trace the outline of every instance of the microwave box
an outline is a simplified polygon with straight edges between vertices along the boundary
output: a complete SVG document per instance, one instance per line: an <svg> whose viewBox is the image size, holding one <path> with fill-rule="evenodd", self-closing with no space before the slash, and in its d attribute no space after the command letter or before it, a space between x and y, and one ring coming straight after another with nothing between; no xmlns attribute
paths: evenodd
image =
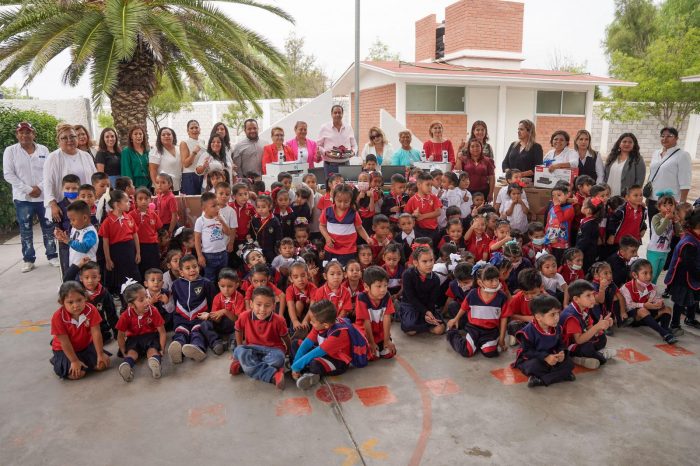
<svg viewBox="0 0 700 466"><path fill-rule="evenodd" d="M541 165L535 166L534 175L534 186L537 188L553 188L558 182L563 181L570 185L573 185L575 179L578 175L578 168L566 169L555 169L554 171L550 172L548 167Z"/></svg>

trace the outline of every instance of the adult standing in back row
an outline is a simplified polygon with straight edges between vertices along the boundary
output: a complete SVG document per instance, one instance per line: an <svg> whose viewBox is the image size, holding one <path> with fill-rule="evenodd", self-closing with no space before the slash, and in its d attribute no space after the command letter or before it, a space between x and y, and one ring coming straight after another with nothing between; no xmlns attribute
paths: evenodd
<svg viewBox="0 0 700 466"><path fill-rule="evenodd" d="M350 150L356 155L358 148L354 135L354 132L352 127L343 123L344 108L340 105L333 105L331 111L332 121L321 126L317 142L317 152L323 158L324 164L324 169L326 176L339 172L339 166L348 164L347 160L340 160L329 156L329 152L335 148L343 146L346 150Z"/></svg>
<svg viewBox="0 0 700 466"><path fill-rule="evenodd" d="M664 191L671 191L677 203L686 202L692 179L692 163L689 153L681 149L678 145L679 134L676 128L670 127L664 127L660 133L660 141L662 148L655 151L652 155L649 173L653 188L651 196L647 200L648 216L651 231L651 219L658 211L656 207L657 193Z"/></svg>
<svg viewBox="0 0 700 466"><path fill-rule="evenodd" d="M199 175L196 171L197 164L200 156L205 153L206 143L199 138L201 130L199 124L196 120L191 120L187 122L187 133L188 137L183 141L180 142L179 149L181 158L182 166L181 193L188 195L197 195L201 194L203 177Z"/></svg>
<svg viewBox="0 0 700 466"><path fill-rule="evenodd" d="M265 144L259 140L258 131L258 125L256 119L249 119L245 121L243 126L246 137L237 143L233 149L233 163L237 169L239 177L247 177L249 173L253 172L259 175L262 174L262 157Z"/></svg>
<svg viewBox="0 0 700 466"><path fill-rule="evenodd" d="M634 184L640 186L644 183L646 168L644 161L640 153L640 149L636 136L632 133L623 133L614 144L607 158L604 169L604 182L609 185L613 196L621 195Z"/></svg>
<svg viewBox="0 0 700 466"><path fill-rule="evenodd" d="M450 140L443 138L443 124L439 121L434 121L430 124L429 131L430 139L423 144L423 149L427 160L438 162L450 162L452 167L454 167L455 161L455 155L453 146Z"/></svg>
<svg viewBox="0 0 700 466"><path fill-rule="evenodd" d="M134 126L129 130L128 137L127 146L122 149L121 156L121 176L125 176L131 178L133 183L136 188L145 187L150 189L152 185L149 173L149 148L146 131L140 126Z"/></svg>
<svg viewBox="0 0 700 466"><path fill-rule="evenodd" d="M543 150L541 145L536 142L536 132L534 123L529 120L521 120L518 125L517 134L519 139L511 144L502 163L502 168L504 172L509 169L519 169L522 177L533 177L535 166L543 164Z"/></svg>

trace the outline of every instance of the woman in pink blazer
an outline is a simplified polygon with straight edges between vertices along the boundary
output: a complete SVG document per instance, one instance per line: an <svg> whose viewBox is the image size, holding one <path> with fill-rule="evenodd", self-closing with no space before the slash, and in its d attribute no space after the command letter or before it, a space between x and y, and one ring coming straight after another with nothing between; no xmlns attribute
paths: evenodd
<svg viewBox="0 0 700 466"><path fill-rule="evenodd" d="M307 123L299 120L295 125L295 138L288 140L286 144L296 156L297 160L307 160L310 168L314 168L314 161L318 162L322 159L317 154L317 145L315 141L307 138Z"/></svg>

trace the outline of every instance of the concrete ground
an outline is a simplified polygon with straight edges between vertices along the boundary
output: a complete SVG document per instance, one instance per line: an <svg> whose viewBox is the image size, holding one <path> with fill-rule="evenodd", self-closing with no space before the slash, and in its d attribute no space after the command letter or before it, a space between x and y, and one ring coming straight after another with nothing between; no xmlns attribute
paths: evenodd
<svg viewBox="0 0 700 466"><path fill-rule="evenodd" d="M228 376L229 356L209 356L203 363L186 362L174 368L167 360L161 380L153 380L143 362L137 365L135 381L126 385L117 373L118 358L112 357L112 369L73 383L56 379L48 360L51 354L49 320L57 306L58 270L49 266L38 243L37 270L22 275L18 238L0 246L0 354L4 354L0 386L0 465L102 465L135 464L168 465L191 464L283 465L290 464L349 465L560 464L682 465L698 464L695 458L700 423L693 407L700 397L700 332L687 332L677 347L660 346L660 338L645 329L625 329L609 339L609 347L618 350L618 356L599 371L579 372L577 381L528 390L522 375L507 369L514 358L513 350L492 361L479 356L467 361L452 351L442 337L422 336L407 338L395 324L393 330L400 356L325 381L321 386L303 393L289 380L284 392L243 376ZM115 342L106 347L116 354Z"/></svg>

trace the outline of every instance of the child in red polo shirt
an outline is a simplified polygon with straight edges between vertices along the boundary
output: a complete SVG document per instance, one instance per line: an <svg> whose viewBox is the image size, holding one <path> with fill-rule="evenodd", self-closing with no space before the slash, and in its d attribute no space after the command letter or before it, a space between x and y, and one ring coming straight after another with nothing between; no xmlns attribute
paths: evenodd
<svg viewBox="0 0 700 466"><path fill-rule="evenodd" d="M237 222L238 226L236 230L236 241L234 245L234 251L237 251L240 244L246 241L249 230L251 218L256 215L255 207L250 201L250 196L248 186L243 183L238 183L231 186L231 191L234 201L228 204L236 211Z"/></svg>
<svg viewBox="0 0 700 466"><path fill-rule="evenodd" d="M484 216L477 216L472 219L471 225L465 235L466 249L475 256L475 261L488 260L490 254L489 249L490 238L486 233L486 222Z"/></svg>
<svg viewBox="0 0 700 466"><path fill-rule="evenodd" d="M110 194L109 206L112 210L102 224L99 230L99 235L103 240L103 249L106 263L108 288L112 294L120 294L121 285L129 278L141 282L141 276L137 265L140 261L140 247L136 224L128 214L130 203L128 197L124 191L114 190Z"/></svg>
<svg viewBox="0 0 700 466"><path fill-rule="evenodd" d="M577 248L569 248L564 252L563 259L563 264L559 267L558 272L564 279L567 284L579 279L584 279L583 262L583 252Z"/></svg>
<svg viewBox="0 0 700 466"><path fill-rule="evenodd" d="M345 279L342 284L348 291L352 303L352 307L354 307L358 293L365 291L362 279L363 270L359 261L355 259L350 259L345 267Z"/></svg>
<svg viewBox="0 0 700 466"><path fill-rule="evenodd" d="M291 346L287 328L284 318L280 315L274 312L276 297L272 289L266 286L262 286L255 289L251 296L251 310L243 312L237 320L235 325L237 346L233 352L233 360L228 371L232 375L237 375L242 371L251 378L274 384L280 390L285 388L284 370L285 354Z"/></svg>
<svg viewBox="0 0 700 466"><path fill-rule="evenodd" d="M308 267L306 263L301 261L294 261L289 268L289 279L291 283L286 290L286 301L289 319L289 323L295 331L302 327L313 296L316 290L316 286L309 282L308 271Z"/></svg>
<svg viewBox="0 0 700 466"><path fill-rule="evenodd" d="M248 287L245 293L246 310L251 310L252 298L252 294L255 288L258 288L263 286L268 287L273 290L278 313L282 316L284 316L286 307L285 294L278 288L274 285L270 279L270 268L264 263L257 263L251 270L249 277L251 286Z"/></svg>
<svg viewBox="0 0 700 466"><path fill-rule="evenodd" d="M120 351L124 358L118 369L119 373L126 382L132 382L134 375L134 366L140 355L148 358L148 365L152 374L152 378L161 378L161 360L166 341L166 333L163 319L157 309L151 305L145 289L140 283L133 282L124 287L123 297L128 306L126 310L122 313L116 326L118 333L117 339Z"/></svg>
<svg viewBox="0 0 700 466"><path fill-rule="evenodd" d="M162 227L168 232L168 236L172 237L174 231L177 225L178 219L178 208L177 201L173 192L173 181L171 176L165 173L160 173L156 179L156 193L155 208L162 223Z"/></svg>
<svg viewBox="0 0 700 466"><path fill-rule="evenodd" d="M437 220L441 212L442 204L438 197L432 194L432 186L433 178L429 173L421 172L417 176L417 193L409 199L405 206L404 211L412 214L416 219L416 236L431 238L434 245L438 243L437 234L438 221Z"/></svg>
<svg viewBox="0 0 700 466"><path fill-rule="evenodd" d="M382 265L383 263L381 255L382 251L392 240L390 222L386 216L382 214L374 216L372 223L372 229L374 233L370 238L369 246L371 247L374 265Z"/></svg>
<svg viewBox="0 0 700 466"><path fill-rule="evenodd" d="M137 189L135 197L136 201L136 209L130 212L129 215L133 220L136 226L141 258L139 268L142 278L145 271L151 268L159 268L161 263L160 256L160 248L158 238L158 231L164 226L158 214L151 207L151 194L149 190L144 188Z"/></svg>
<svg viewBox="0 0 700 466"><path fill-rule="evenodd" d="M53 356L50 361L56 374L63 379L77 380L85 376L88 371L106 369L109 365L110 361L103 351L103 343L100 328L101 318L96 308L87 302L88 298L85 289L76 281L67 281L62 284L59 290L59 302L61 306L53 315L51 321L51 333L54 337L52 341Z"/></svg>
<svg viewBox="0 0 700 466"><path fill-rule="evenodd" d="M206 325L211 327L211 330L228 339L233 338L234 330L234 324L240 314L246 310L244 297L241 293L237 291L241 283L241 279L235 271L229 268L223 268L218 275L218 287L220 291L214 298L212 305L212 310L202 319L206 321ZM228 346L233 347L231 341Z"/></svg>
<svg viewBox="0 0 700 466"><path fill-rule="evenodd" d="M395 311L392 299L388 289L389 276L385 270L378 266L372 266L363 272L363 282L366 291L358 294L355 310L356 318L356 325L363 328L368 341L368 359L373 360L380 357L387 359L392 358L396 352L395 346L391 339L391 330L392 316Z"/></svg>
<svg viewBox="0 0 700 466"><path fill-rule="evenodd" d="M323 300L327 300L331 301L337 310L339 318L347 316L352 310L351 298L348 289L342 285L344 277L344 273L343 268L338 260L332 260L326 266L324 272L325 284L317 289L313 296L312 303ZM304 323L308 323L311 315L307 314Z"/></svg>
<svg viewBox="0 0 700 466"><path fill-rule="evenodd" d="M530 322L532 322L533 318L530 306L530 302L534 297L545 294L542 277L540 273L534 268L523 269L517 276L519 291L509 300L501 316L500 324L499 347L506 347L506 334L508 346L513 346L517 344L515 335Z"/></svg>
<svg viewBox="0 0 700 466"><path fill-rule="evenodd" d="M646 209L643 204L642 186L634 185L629 187L625 196L625 203L617 209L614 212L608 219L606 226L607 244L619 246L620 239L624 236L628 235L633 237L640 242L646 230Z"/></svg>

